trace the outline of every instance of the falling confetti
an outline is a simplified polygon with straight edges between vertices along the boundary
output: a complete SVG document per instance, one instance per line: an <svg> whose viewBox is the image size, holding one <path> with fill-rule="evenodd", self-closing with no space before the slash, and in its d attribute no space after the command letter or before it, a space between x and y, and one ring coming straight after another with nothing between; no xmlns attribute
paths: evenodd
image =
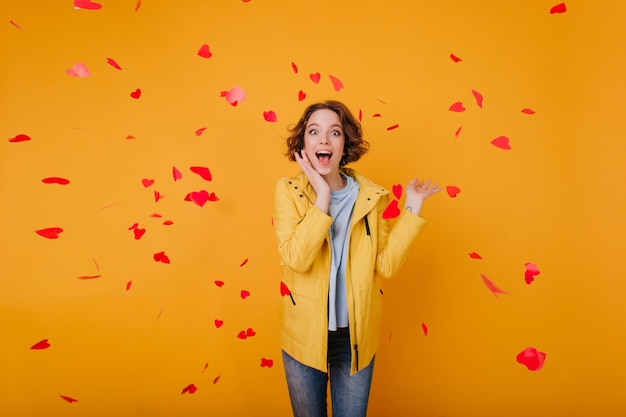
<svg viewBox="0 0 626 417"><path fill-rule="evenodd" d="M421 324L424 335L427 336L428 334L428 328L426 324L422 322L422 324Z"/></svg>
<svg viewBox="0 0 626 417"><path fill-rule="evenodd" d="M510 142L509 138L505 136L499 136L491 141L491 144L496 147L500 149L506 150L510 150L511 149Z"/></svg>
<svg viewBox="0 0 626 417"><path fill-rule="evenodd" d="M446 186L446 191L449 196L449 197L454 198L461 192L461 189L459 187L450 185L452 186Z"/></svg>
<svg viewBox="0 0 626 417"><path fill-rule="evenodd" d="M132 280L131 280L126 283L125 290L128 291L131 289L133 282Z"/></svg>
<svg viewBox="0 0 626 417"><path fill-rule="evenodd" d="M97 10L101 9L102 5L98 3L93 2L90 0L74 0L74 8L76 9Z"/></svg>
<svg viewBox="0 0 626 417"><path fill-rule="evenodd" d="M233 106L236 106L246 98L246 94L244 90L236 85L227 91L221 91L220 96L225 98L227 102Z"/></svg>
<svg viewBox="0 0 626 417"><path fill-rule="evenodd" d="M208 44L203 44L198 51L197 54L199 56L206 59L211 58L213 54L211 52Z"/></svg>
<svg viewBox="0 0 626 417"><path fill-rule="evenodd" d="M565 13L567 10L565 3L559 3L551 8L550 10L550 14L558 14Z"/></svg>
<svg viewBox="0 0 626 417"><path fill-rule="evenodd" d="M483 98L482 94L477 91L472 89L471 91L476 101L476 103L479 108L483 108Z"/></svg>
<svg viewBox="0 0 626 417"><path fill-rule="evenodd" d="M293 62L291 62L291 66L294 73L295 74L299 73L298 72L298 68L297 65Z"/></svg>
<svg viewBox="0 0 626 417"><path fill-rule="evenodd" d="M164 251L160 251L162 252L155 253L153 256L154 261L166 264L170 264L171 263L169 258L165 253Z"/></svg>
<svg viewBox="0 0 626 417"><path fill-rule="evenodd" d="M101 278L101 275L84 275L77 278L80 280L91 280Z"/></svg>
<svg viewBox="0 0 626 417"><path fill-rule="evenodd" d="M276 122L277 120L277 116L275 112L271 110L269 111L264 111L263 114L265 121L270 122Z"/></svg>
<svg viewBox="0 0 626 417"><path fill-rule="evenodd" d="M107 63L113 67L114 68L118 70L122 70L121 66L113 59L111 58L107 58Z"/></svg>
<svg viewBox="0 0 626 417"><path fill-rule="evenodd" d="M9 139L9 142L12 143L22 142L31 140L31 137L25 134L19 134L14 137Z"/></svg>
<svg viewBox="0 0 626 417"><path fill-rule="evenodd" d="M147 188L154 184L154 179L143 178L141 181L143 186L146 188Z"/></svg>
<svg viewBox="0 0 626 417"><path fill-rule="evenodd" d="M192 192L189 194L191 201L200 207L203 207L209 199L209 195L208 191L204 190L199 190L201 191L196 191Z"/></svg>
<svg viewBox="0 0 626 417"><path fill-rule="evenodd" d="M59 238L59 234L63 232L64 231L62 228L58 227L53 227L49 228L41 229L34 232L43 237L50 239L55 239Z"/></svg>
<svg viewBox="0 0 626 417"><path fill-rule="evenodd" d="M248 258L247 258L243 261L242 262L239 266L242 267L248 263Z"/></svg>
<svg viewBox="0 0 626 417"><path fill-rule="evenodd" d="M74 399L74 398L62 395L59 395L61 399L62 399L68 402L69 403L78 402L78 400Z"/></svg>
<svg viewBox="0 0 626 417"><path fill-rule="evenodd" d="M532 115L536 113L533 109L529 108L525 108L520 111L525 114Z"/></svg>
<svg viewBox="0 0 626 417"><path fill-rule="evenodd" d="M68 179L59 177L49 177L42 179L42 182L46 184L68 185L70 182Z"/></svg>
<svg viewBox="0 0 626 417"><path fill-rule="evenodd" d="M215 319L214 322L215 327L218 328L222 327L224 323L224 321L219 319Z"/></svg>
<svg viewBox="0 0 626 417"><path fill-rule="evenodd" d="M42 350L50 348L51 345L50 344L48 339L44 339L31 346L30 349L35 350Z"/></svg>
<svg viewBox="0 0 626 417"><path fill-rule="evenodd" d="M214 281L215 285L219 287L223 287L225 283L224 282L224 281L223 281L218 280Z"/></svg>
<svg viewBox="0 0 626 417"><path fill-rule="evenodd" d="M172 173L174 181L178 181L178 180L182 179L182 175L181 171L180 171L174 166L173 165L172 172Z"/></svg>
<svg viewBox="0 0 626 417"><path fill-rule="evenodd" d="M201 136L204 132L206 129L206 127L201 127L203 128L200 128L195 131L195 135L197 136Z"/></svg>
<svg viewBox="0 0 626 417"><path fill-rule="evenodd" d="M456 131L454 135L455 137L455 139L457 139L462 129L462 126L459 126L459 127Z"/></svg>
<svg viewBox="0 0 626 417"><path fill-rule="evenodd" d="M451 53L450 55L450 59L454 62L456 63L461 62L462 62L462 59L458 57Z"/></svg>
<svg viewBox="0 0 626 417"><path fill-rule="evenodd" d="M394 184L392 187L392 192L395 198L399 200L400 200L401 196L402 196L403 188L401 184Z"/></svg>
<svg viewBox="0 0 626 417"><path fill-rule="evenodd" d="M207 181L212 181L212 175L209 169L210 168L198 166L193 166L189 168L191 172L192 172L198 175L202 178Z"/></svg>
<svg viewBox="0 0 626 417"><path fill-rule="evenodd" d="M329 74L329 77L333 86L334 90L338 92L342 89L344 88L344 86L341 80L334 76Z"/></svg>
<svg viewBox="0 0 626 417"><path fill-rule="evenodd" d="M66 74L67 74L74 77L78 77L82 78L90 76L90 72L84 63L78 63L74 64L73 68L65 70Z"/></svg>
<svg viewBox="0 0 626 417"><path fill-rule="evenodd" d="M539 275L540 271L536 264L528 262L525 265L525 280L526 284L530 285L534 280L535 276Z"/></svg>
<svg viewBox="0 0 626 417"><path fill-rule="evenodd" d="M321 78L321 74L319 73L311 73L309 76L309 77L313 83L317 84L319 83Z"/></svg>
<svg viewBox="0 0 626 417"><path fill-rule="evenodd" d="M260 366L269 368L273 367L273 359L261 358Z"/></svg>
<svg viewBox="0 0 626 417"><path fill-rule="evenodd" d="M245 299L251 295L251 293L247 290L241 290L240 295L241 298L245 300Z"/></svg>
<svg viewBox="0 0 626 417"><path fill-rule="evenodd" d="M182 395L186 393L193 394L197 391L197 388L193 383L188 385L182 390L181 395Z"/></svg>
<svg viewBox="0 0 626 417"><path fill-rule="evenodd" d="M400 214L400 210L398 204L398 200L393 199L388 205L385 209L382 215L382 218L386 220L395 218L399 216Z"/></svg>
<svg viewBox="0 0 626 417"><path fill-rule="evenodd" d="M306 97L306 93L301 90L300 90L298 94L298 99L299 101L303 101Z"/></svg>
<svg viewBox="0 0 626 417"><path fill-rule="evenodd" d="M487 277L483 274L481 274L481 278L483 282L487 287L494 295L497 299L498 298L498 294L507 295L509 295L509 293L499 288Z"/></svg>
<svg viewBox="0 0 626 417"><path fill-rule="evenodd" d="M282 281L280 283L280 290L281 296L289 295L294 306L295 305L296 305L295 301L291 292L286 284Z"/></svg>
<svg viewBox="0 0 626 417"><path fill-rule="evenodd" d="M449 107L449 111L458 112L462 112L466 110L466 108L464 107L462 102L455 102Z"/></svg>
<svg viewBox="0 0 626 417"><path fill-rule="evenodd" d="M8 22L16 28L22 31L24 31L24 29L20 27L17 23L12 20L11 20Z"/></svg>
<svg viewBox="0 0 626 417"><path fill-rule="evenodd" d="M386 128L387 131L389 131L397 129L399 126L399 124L396 124L392 125Z"/></svg>
<svg viewBox="0 0 626 417"><path fill-rule="evenodd" d="M472 259L482 259L481 255L479 255L479 254L475 252L471 252L470 254L469 252L469 257Z"/></svg>
<svg viewBox="0 0 626 417"><path fill-rule="evenodd" d="M130 96L135 99L139 99L141 96L142 92L140 88L137 88L136 90L130 93Z"/></svg>
<svg viewBox="0 0 626 417"><path fill-rule="evenodd" d="M546 357L546 353L538 351L535 347L527 347L522 351L518 354L516 358L517 362L527 367L528 370L533 371L539 371L543 367Z"/></svg>

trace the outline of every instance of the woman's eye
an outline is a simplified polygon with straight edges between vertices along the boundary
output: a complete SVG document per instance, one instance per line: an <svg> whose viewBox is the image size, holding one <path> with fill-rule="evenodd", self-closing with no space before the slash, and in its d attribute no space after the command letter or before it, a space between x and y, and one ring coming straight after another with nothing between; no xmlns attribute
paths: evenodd
<svg viewBox="0 0 626 417"><path fill-rule="evenodd" d="M318 131L314 129L313 129L309 131L309 134L313 135L318 133Z"/></svg>
<svg viewBox="0 0 626 417"><path fill-rule="evenodd" d="M341 132L337 130L333 130L332 133L335 136L340 136L341 134Z"/></svg>

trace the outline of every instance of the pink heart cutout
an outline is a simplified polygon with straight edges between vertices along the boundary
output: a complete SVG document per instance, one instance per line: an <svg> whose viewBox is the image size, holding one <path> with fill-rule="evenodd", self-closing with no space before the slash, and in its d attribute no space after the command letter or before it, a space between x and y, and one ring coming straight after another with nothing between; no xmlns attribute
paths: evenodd
<svg viewBox="0 0 626 417"><path fill-rule="evenodd" d="M505 150L510 150L511 148L509 138L505 136L501 136L496 138L491 141L491 144L496 147Z"/></svg>
<svg viewBox="0 0 626 417"><path fill-rule="evenodd" d="M321 74L319 73L311 73L309 76L310 79L316 84L318 84L321 78Z"/></svg>
<svg viewBox="0 0 626 417"><path fill-rule="evenodd" d="M190 195L191 201L198 205L198 206L203 207L209 199L209 194L206 190L202 190L198 192L192 192Z"/></svg>
<svg viewBox="0 0 626 417"><path fill-rule="evenodd" d="M466 108L464 107L462 102L454 102L449 108L450 111L457 112L462 112L466 110Z"/></svg>

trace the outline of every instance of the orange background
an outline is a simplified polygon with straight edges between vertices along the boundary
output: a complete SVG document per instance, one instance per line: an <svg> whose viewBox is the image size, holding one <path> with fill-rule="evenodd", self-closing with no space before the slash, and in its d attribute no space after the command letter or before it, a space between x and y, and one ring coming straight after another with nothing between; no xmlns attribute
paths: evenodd
<svg viewBox="0 0 626 417"><path fill-rule="evenodd" d="M75 10L71 0L4 2L0 7L2 60L0 66L0 368L0 408L2 416L107 416L290 415L278 344L276 311L280 277L272 225L272 193L275 180L298 169L281 155L287 128L311 102L329 98L342 100L361 116L372 151L353 167L390 189L414 176L434 178L444 185L462 189L454 199L444 191L427 202L422 215L430 222L398 277L384 283L385 318L370 404L370 416L623 416L626 412L623 390L626 374L624 323L626 317L623 258L626 202L619 182L624 178L623 102L625 94L624 1L568 1L566 13L551 14L552 1L335 1L301 2L269 0L153 1L101 1L101 10ZM544 368L533 373L515 360L526 346L547 353ZM201 207L184 199L188 193L205 189L220 198ZM219 94L238 84L247 94L245 100L233 107ZM530 286L523 281L526 262L535 263L541 271ZM81 61L92 74L83 78L68 76L65 71ZM51 226L65 229L58 239L45 239L34 232ZM482 273L508 294L495 298L481 280ZM191 166L208 167L214 177L208 182L189 170ZM509 137L511 150L498 149L489 142L500 135ZM67 177L69 185L43 184L43 177ZM137 241L129 228L135 223L147 232ZM155 262L152 255L164 250L171 264ZM339 78L346 87L335 92L328 74ZM447 109L458 100L467 108L461 114ZM278 115L275 123L265 121L262 113L272 110ZM196 54L207 43L213 55L207 59ZM242 341L237 335L250 327L257 334ZM42 339L49 339L49 349L29 349ZM471 90L482 93L485 105L479 109ZM10 143L19 133L31 137L30 141ZM174 182L172 168L179 168L184 178ZM312 83L310 73L321 73L320 83ZM138 100L129 95L139 87L143 93ZM273 360L273 367L261 366L263 358ZM191 383L198 391L180 394ZM106 63L112 57L123 70ZM147 189L141 179L155 180ZM165 197L155 202L155 190Z"/></svg>

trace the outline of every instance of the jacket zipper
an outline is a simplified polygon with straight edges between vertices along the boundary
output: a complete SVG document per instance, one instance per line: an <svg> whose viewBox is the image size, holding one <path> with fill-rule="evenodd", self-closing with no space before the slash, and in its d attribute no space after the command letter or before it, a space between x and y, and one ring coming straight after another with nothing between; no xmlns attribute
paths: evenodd
<svg viewBox="0 0 626 417"><path fill-rule="evenodd" d="M369 236L371 235L370 230L369 222L367 216L367 214L364 218L366 230L366 234Z"/></svg>

